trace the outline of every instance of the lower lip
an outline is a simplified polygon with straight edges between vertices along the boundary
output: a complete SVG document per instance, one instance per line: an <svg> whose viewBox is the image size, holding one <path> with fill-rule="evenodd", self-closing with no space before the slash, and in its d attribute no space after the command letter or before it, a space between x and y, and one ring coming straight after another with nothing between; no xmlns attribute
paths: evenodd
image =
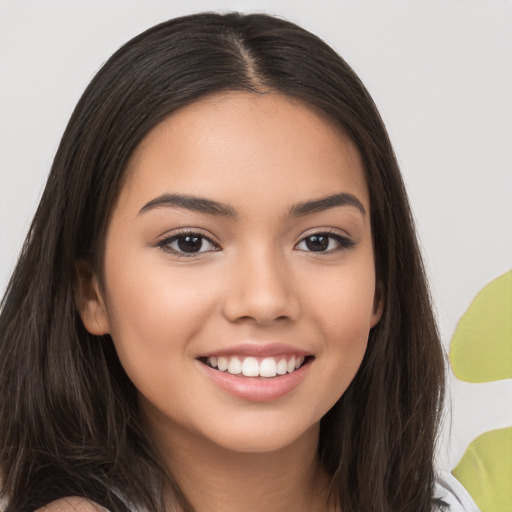
<svg viewBox="0 0 512 512"><path fill-rule="evenodd" d="M299 385L305 377L311 365L311 361L293 372L287 374L270 378L252 377L245 377L216 370L197 360L198 363L211 381L223 390L236 397L244 400L258 402L276 400L286 395L299 386Z"/></svg>

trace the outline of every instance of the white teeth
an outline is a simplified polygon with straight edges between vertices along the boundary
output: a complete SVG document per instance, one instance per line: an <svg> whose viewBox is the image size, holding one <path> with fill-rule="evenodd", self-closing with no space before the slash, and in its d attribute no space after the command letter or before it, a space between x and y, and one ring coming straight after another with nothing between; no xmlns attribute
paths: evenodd
<svg viewBox="0 0 512 512"><path fill-rule="evenodd" d="M256 377L260 375L260 368L257 359L253 357L246 357L243 362L241 367L241 371L244 376L252 377Z"/></svg>
<svg viewBox="0 0 512 512"><path fill-rule="evenodd" d="M287 363L286 359L281 359L277 364L276 370L277 374L282 375L286 374L287 372Z"/></svg>
<svg viewBox="0 0 512 512"><path fill-rule="evenodd" d="M223 357L219 357L218 360L218 369L221 371L226 371L228 368L228 362L227 358Z"/></svg>
<svg viewBox="0 0 512 512"><path fill-rule="evenodd" d="M275 377L277 372L276 367L276 363L274 359L270 357L262 360L260 364L259 374L263 377Z"/></svg>
<svg viewBox="0 0 512 512"><path fill-rule="evenodd" d="M207 358L207 363L213 368L217 368L222 372L227 372L234 375L242 374L247 377L262 377L271 378L277 375L284 375L292 372L301 367L304 362L305 358L301 356L297 357L293 356L289 359L283 358L277 360L273 357L264 358L260 363L257 358L253 357L237 358L239 357L217 357L213 356Z"/></svg>
<svg viewBox="0 0 512 512"><path fill-rule="evenodd" d="M231 374L240 374L242 371L242 365L241 361L237 358L233 357L229 359L228 372Z"/></svg>

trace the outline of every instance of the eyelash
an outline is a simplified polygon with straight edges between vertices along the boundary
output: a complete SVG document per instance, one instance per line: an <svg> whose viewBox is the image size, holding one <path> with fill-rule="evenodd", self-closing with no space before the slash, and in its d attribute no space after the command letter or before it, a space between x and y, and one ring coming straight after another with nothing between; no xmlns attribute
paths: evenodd
<svg viewBox="0 0 512 512"><path fill-rule="evenodd" d="M211 238L202 233L191 230L186 230L164 238L157 242L157 246L165 252L173 254L180 257L193 257L199 254L218 251L220 248ZM319 251L301 249L297 249L302 251L314 254L328 254L351 249L356 244L351 239L338 233L327 230L328 231L320 231L311 233L301 239L295 246L295 248L304 243L307 244L307 240L316 237L320 238L325 236L328 240L328 245L330 245L332 240L336 241L337 247ZM187 252L170 247L174 243L187 237L191 237L199 239L201 243L200 248L201 250L205 241L212 245L213 249L191 252Z"/></svg>
<svg viewBox="0 0 512 512"><path fill-rule="evenodd" d="M218 251L220 248L211 238L202 233L191 230L186 230L164 238L157 242L157 246L165 252L167 253L171 253L179 257L192 257L208 252ZM205 240L215 248L207 251L187 252L178 250L170 247L172 243L177 242L181 239L187 238L185 237L193 237L201 240L201 249Z"/></svg>
<svg viewBox="0 0 512 512"><path fill-rule="evenodd" d="M314 237L325 237L330 240L328 242L329 246L332 240L336 241L337 247L321 251L315 251L311 250L299 249L314 254L330 254L353 248L356 244L354 241L347 237L336 232L327 230L310 233L304 237L297 243L295 247L298 247L300 244L307 243L306 241Z"/></svg>

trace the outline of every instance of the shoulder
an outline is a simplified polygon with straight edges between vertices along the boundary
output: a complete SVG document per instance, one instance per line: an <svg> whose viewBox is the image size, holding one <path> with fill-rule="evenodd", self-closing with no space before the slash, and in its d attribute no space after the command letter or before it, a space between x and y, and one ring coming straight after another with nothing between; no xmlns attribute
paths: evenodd
<svg viewBox="0 0 512 512"><path fill-rule="evenodd" d="M442 500L448 506L439 508L439 512L480 512L480 510L475 503L469 494L458 480L456 480L454 476L446 472L441 472L437 480L435 488L435 498Z"/></svg>
<svg viewBox="0 0 512 512"><path fill-rule="evenodd" d="M52 502L38 509L34 512L108 512L108 510L93 502L84 498L74 497L67 497Z"/></svg>

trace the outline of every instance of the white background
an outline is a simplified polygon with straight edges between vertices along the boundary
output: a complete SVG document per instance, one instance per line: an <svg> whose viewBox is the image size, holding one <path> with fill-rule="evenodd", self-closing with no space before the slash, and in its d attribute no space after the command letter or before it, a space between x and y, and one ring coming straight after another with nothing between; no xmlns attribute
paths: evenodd
<svg viewBox="0 0 512 512"><path fill-rule="evenodd" d="M0 0L0 294L5 289L46 179L55 150L75 103L98 68L122 43L153 24L175 16L203 10L263 11L283 16L318 34L339 52L357 72L373 96L388 127L408 187L429 272L443 340L448 345L458 320L480 288L512 267L512 0L361 0L272 1L54 0ZM452 435L445 434L439 462L447 469L454 466L471 440L484 431L512 424L512 381L473 385L454 381Z"/></svg>

